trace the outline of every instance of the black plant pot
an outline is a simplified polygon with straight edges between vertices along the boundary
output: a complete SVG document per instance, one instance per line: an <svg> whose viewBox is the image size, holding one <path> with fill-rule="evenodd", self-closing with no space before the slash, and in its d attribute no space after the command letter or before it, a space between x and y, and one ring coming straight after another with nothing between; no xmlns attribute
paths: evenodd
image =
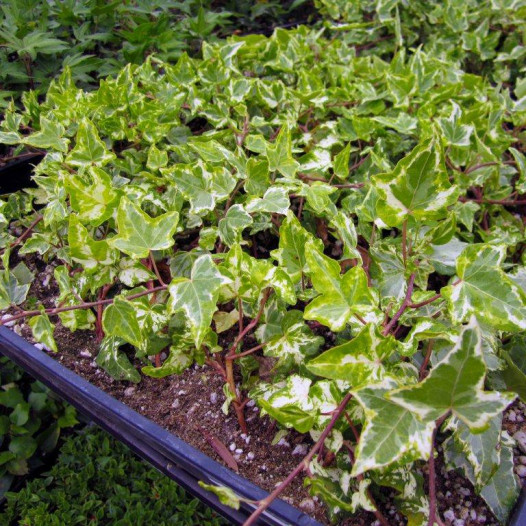
<svg viewBox="0 0 526 526"><path fill-rule="evenodd" d="M144 417L66 368L45 353L5 327L0 327L0 352L9 358L30 374L42 382L111 434L127 445L144 459L152 464L195 496L235 524L242 524L254 509L254 505L243 501L238 511L221 504L213 494L204 490L198 485L198 481L230 487L235 493L247 500L256 501L266 497L268 493L205 455L166 430ZM258 524L277 526L291 525L308 526L321 526L317 521L283 501L276 500L262 516Z"/></svg>

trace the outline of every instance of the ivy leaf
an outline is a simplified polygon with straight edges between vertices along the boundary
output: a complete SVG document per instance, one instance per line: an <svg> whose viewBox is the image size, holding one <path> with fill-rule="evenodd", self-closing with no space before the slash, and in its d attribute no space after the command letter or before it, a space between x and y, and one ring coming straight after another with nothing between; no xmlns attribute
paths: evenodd
<svg viewBox="0 0 526 526"><path fill-rule="evenodd" d="M102 169L96 167L92 167L87 170L89 175L92 180L92 184L85 183L83 179L77 176L72 176L65 179L64 183L69 194L71 206L78 214L81 221L97 226L101 224L112 216L119 203L119 192L112 187L112 181L109 175Z"/></svg>
<svg viewBox="0 0 526 526"><path fill-rule="evenodd" d="M411 469L411 465L384 471L375 477L375 481L378 481L381 486L387 486L393 488L399 492L394 499L397 506L400 510L408 519L408 526L422 526L428 523L429 509L429 502L424 487L424 477L416 470Z"/></svg>
<svg viewBox="0 0 526 526"><path fill-rule="evenodd" d="M210 492L214 493L218 498L221 503L234 509L238 510L240 506L240 498L231 488L223 486L212 485L199 481L199 486Z"/></svg>
<svg viewBox="0 0 526 526"><path fill-rule="evenodd" d="M159 150L155 144L152 144L148 151L148 155L146 165L147 168L152 171L156 171L160 169L165 167L168 163L168 154L166 150Z"/></svg>
<svg viewBox="0 0 526 526"><path fill-rule="evenodd" d="M250 213L260 212L275 213L284 215L287 214L290 204L288 196L288 192L284 187L275 186L268 189L265 193L262 198L255 198L249 201L246 205L246 211Z"/></svg>
<svg viewBox="0 0 526 526"><path fill-rule="evenodd" d="M119 272L118 276L120 281L125 285L129 287L135 287L135 286L155 278L155 274L148 269L143 265L139 261L127 258L120 258L119 265Z"/></svg>
<svg viewBox="0 0 526 526"><path fill-rule="evenodd" d="M172 314L180 310L184 311L191 327L196 347L200 348L206 333L212 321L213 315L217 308L218 291L221 286L230 282L216 267L210 255L203 255L198 258L193 265L190 278L174 278L168 288L170 295L168 309Z"/></svg>
<svg viewBox="0 0 526 526"><path fill-rule="evenodd" d="M155 367L151 365L142 367L141 372L148 376L156 378L163 378L170 375L176 374L180 374L190 367L194 361L192 354L184 351L178 344L177 346L171 345L168 356L163 362L160 367Z"/></svg>
<svg viewBox="0 0 526 526"><path fill-rule="evenodd" d="M290 131L288 124L284 124L275 140L274 144L267 144L266 151L270 171L279 171L284 177L293 178L299 167L299 163L292 157L292 149Z"/></svg>
<svg viewBox="0 0 526 526"><path fill-rule="evenodd" d="M295 365L302 365L308 357L316 354L321 345L325 342L321 336L316 336L304 322L302 312L297 310L287 311L281 323L281 334L272 337L267 343L264 348L264 355L279 358L275 368L287 369Z"/></svg>
<svg viewBox="0 0 526 526"><path fill-rule="evenodd" d="M36 340L55 352L59 352L53 335L54 331L54 326L51 322L47 314L43 313L30 319L28 323Z"/></svg>
<svg viewBox="0 0 526 526"><path fill-rule="evenodd" d="M322 241L316 238L301 226L300 222L291 210L289 210L286 217L281 224L279 232L279 248L271 252L272 257L276 259L281 267L284 267L294 282L300 281L302 275L306 269L305 245L310 240L320 252L323 248Z"/></svg>
<svg viewBox="0 0 526 526"><path fill-rule="evenodd" d="M435 424L430 421L426 423L421 422L413 412L393 402L384 396L397 385L393 379L385 378L382 383L362 388L352 393L363 407L366 419L356 451L356 459L352 472L352 476L357 476L369 470L381 468L396 462L406 463L418 459L427 459L430 455L432 434Z"/></svg>
<svg viewBox="0 0 526 526"><path fill-rule="evenodd" d="M268 390L261 388L251 396L257 400L258 405L272 417L287 428L294 427L299 433L306 433L311 429L315 421L315 414L313 414L314 405L309 399L309 391L311 384L311 380L297 375L291 375L286 380L285 385L279 386L268 386Z"/></svg>
<svg viewBox="0 0 526 526"><path fill-rule="evenodd" d="M238 204L233 204L228 210L224 218L220 219L218 226L219 232L222 242L229 246L231 246L241 240L242 231L253 223L253 219L244 209L242 205Z"/></svg>
<svg viewBox="0 0 526 526"><path fill-rule="evenodd" d="M475 319L473 317L460 334L458 342L438 364L434 366L427 378L415 386L404 387L388 394L391 400L412 412L425 422L434 421L450 411L467 425L472 432L482 432L489 426L492 418L506 408L516 396L508 393L488 392L483 391L486 368L482 350L481 334Z"/></svg>
<svg viewBox="0 0 526 526"><path fill-rule="evenodd" d="M331 219L330 226L336 229L336 231L340 239L343 243L343 258L348 259L357 259L361 262L361 257L359 252L356 247L357 245L357 235L354 223L351 217L339 210Z"/></svg>
<svg viewBox="0 0 526 526"><path fill-rule="evenodd" d="M383 298L392 298L397 301L402 300L405 296L407 285L407 280L405 276L405 266L401 254L397 251L395 246L391 245L384 246L379 245L370 248L370 253L372 264L370 268L371 276L374 284L379 290Z"/></svg>
<svg viewBox="0 0 526 526"><path fill-rule="evenodd" d="M351 144L349 142L334 158L333 165L333 169L335 176L342 180L347 178L349 175L349 161L351 148Z"/></svg>
<svg viewBox="0 0 526 526"><path fill-rule="evenodd" d="M86 269L97 269L99 265L105 266L114 264L118 259L119 253L111 248L106 240L97 241L92 239L86 228L80 221L76 215L72 214L69 219L68 239L71 257L75 261L82 264Z"/></svg>
<svg viewBox="0 0 526 526"><path fill-rule="evenodd" d="M40 121L40 131L32 134L24 138L22 142L24 144L38 148L47 148L59 151L65 154L68 150L69 140L64 136L65 132L65 128L60 123L41 116Z"/></svg>
<svg viewBox="0 0 526 526"><path fill-rule="evenodd" d="M508 390L516 392L524 402L526 399L526 353L524 353L525 344L523 336L514 336L511 340L505 347L500 356L506 361L506 367L499 372L505 383Z"/></svg>
<svg viewBox="0 0 526 526"><path fill-rule="evenodd" d="M330 379L347 381L352 388L357 388L363 384L380 382L385 377L385 368L382 362L390 357L397 347L397 341L391 336L385 337L381 335L379 328L372 324L367 324L355 338L348 342L332 348L307 363L307 369L314 374Z"/></svg>
<svg viewBox="0 0 526 526"><path fill-rule="evenodd" d="M104 338L101 343L99 348L99 352L95 360L97 364L111 376L116 379L129 381L135 383L139 383L141 379L140 373L133 367L125 353L119 350L120 346L126 342L118 337L110 336Z"/></svg>
<svg viewBox="0 0 526 526"><path fill-rule="evenodd" d="M454 442L453 449L455 455L462 453L470 464L472 469L473 479L479 489L483 487L495 473L499 466L500 462L500 444L502 421L502 415L498 415L491 420L490 425L487 430L481 433L473 434L465 424L456 418L451 419L446 428L454 433L448 438L444 448L446 457L449 461L448 453L452 442Z"/></svg>
<svg viewBox="0 0 526 526"><path fill-rule="evenodd" d="M481 321L499 330L513 332L526 329L526 293L503 272L500 267L506 255L506 247L502 245L473 244L466 247L457 259L456 264L456 271L461 281L458 285L444 287L441 291L443 296L447 300L449 312L454 323L461 323L474 314Z"/></svg>
<svg viewBox="0 0 526 526"><path fill-rule="evenodd" d="M161 169L162 173L171 179L190 203L190 212L196 215L203 215L215 209L216 203L227 198L233 190L236 184L236 179L229 171L224 168L214 168L210 170L201 161L193 165L177 165Z"/></svg>
<svg viewBox="0 0 526 526"><path fill-rule="evenodd" d="M340 265L334 260L326 256L319 250L314 242L308 241L305 247L306 261L308 265L308 274L311 279L314 289L321 294L307 305L304 314L305 319L318 321L335 331L341 331L354 314L365 315L373 310L376 302L368 285L367 276L362 267L354 267L347 271L344 275L340 275Z"/></svg>
<svg viewBox="0 0 526 526"><path fill-rule="evenodd" d="M503 524L507 523L510 514L516 502L520 492L520 485L514 472L513 451L513 441L508 437L506 431L502 434L504 439L501 444L500 459L500 464L497 471L486 485L481 489L480 494L497 518Z"/></svg>
<svg viewBox="0 0 526 526"><path fill-rule="evenodd" d="M169 249L174 243L173 236L177 228L179 217L178 212L172 211L151 219L142 209L127 198L122 198L117 214L118 234L109 240L109 244L130 256L137 259L148 257L150 251Z"/></svg>
<svg viewBox="0 0 526 526"><path fill-rule="evenodd" d="M407 218L411 217L420 222L442 219L447 215L447 207L455 203L458 195L456 187L450 185L444 162L442 149L436 140L430 139L415 147L412 152L400 161L392 172L372 177L372 182L378 193L377 214L386 225L393 227L401 225Z"/></svg>
<svg viewBox="0 0 526 526"><path fill-rule="evenodd" d="M470 145L470 138L474 130L473 126L464 125L460 123L462 112L459 106L454 102L452 102L452 111L450 116L446 119L442 118L438 120L440 126L447 144L453 146L465 147Z"/></svg>
<svg viewBox="0 0 526 526"><path fill-rule="evenodd" d="M76 137L76 145L66 158L66 162L73 166L82 167L95 166L103 166L116 158L115 154L109 151L104 143L100 138L97 129L89 119L83 119L79 125Z"/></svg>
<svg viewBox="0 0 526 526"><path fill-rule="evenodd" d="M104 310L102 321L105 333L109 336L117 337L125 341L138 348L143 347L144 339L137 318L137 311L135 306L130 302L117 295L112 304L108 305Z"/></svg>

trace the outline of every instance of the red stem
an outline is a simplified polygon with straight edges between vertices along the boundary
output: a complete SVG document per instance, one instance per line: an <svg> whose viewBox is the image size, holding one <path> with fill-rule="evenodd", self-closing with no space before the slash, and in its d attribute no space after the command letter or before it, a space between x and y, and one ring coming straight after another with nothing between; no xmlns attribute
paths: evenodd
<svg viewBox="0 0 526 526"><path fill-rule="evenodd" d="M399 309L387 325L383 331L383 335L386 336L389 334L405 310L409 306L414 286L415 274L413 273L410 277L408 282L406 295Z"/></svg>
<svg viewBox="0 0 526 526"><path fill-rule="evenodd" d="M349 392L343 399L333 414L329 423L322 433L319 439L306 456L277 488L265 498L260 501L256 509L245 522L242 526L250 526L255 524L256 520L284 490L288 487L295 477L308 468L310 462L316 453L320 450L329 434L335 425L353 395Z"/></svg>
<svg viewBox="0 0 526 526"><path fill-rule="evenodd" d="M428 464L429 468L428 480L429 504L430 514L429 512L428 526L435 526L436 523L439 526L444 526L444 525L439 516L437 507L436 488L435 458L434 460L435 441L437 430L445 419L447 415L445 415L437 420L432 434L431 447L431 452Z"/></svg>
<svg viewBox="0 0 526 526"><path fill-rule="evenodd" d="M42 215L38 215L36 218L27 228L15 241L10 244L10 248L14 248L23 242L32 232L37 224L41 221L42 221L43 217ZM0 253L4 253L5 249L0 252Z"/></svg>
<svg viewBox="0 0 526 526"><path fill-rule="evenodd" d="M64 312L81 309L86 309L99 306L100 305L106 305L114 303L114 299L106 299L92 302L88 302L77 305L47 309L43 311L39 310L24 311L24 312L14 315L0 322L0 326L5 325L13 321L27 317L35 316L44 313L51 316ZM167 285L156 287L150 290L143 291L126 297L127 300L131 300L153 293L167 289Z"/></svg>

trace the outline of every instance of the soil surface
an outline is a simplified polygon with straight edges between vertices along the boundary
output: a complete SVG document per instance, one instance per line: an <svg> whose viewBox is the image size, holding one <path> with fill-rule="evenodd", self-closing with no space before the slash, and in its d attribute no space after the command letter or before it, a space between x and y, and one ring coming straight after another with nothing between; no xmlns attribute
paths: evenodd
<svg viewBox="0 0 526 526"><path fill-rule="evenodd" d="M48 354L90 382L226 466L211 444L211 436L229 450L236 461L241 475L267 491L272 491L294 468L302 459L312 444L309 436L290 431L275 444L272 443L279 429L268 417L262 417L253 402L249 402L245 410L249 434L242 433L235 417L231 414L225 416L221 409L224 399L222 377L208 366L193 366L182 374L159 379L143 376L139 384L116 381L95 364L98 348L94 333L87 331L69 332L57 319L55 336L60 352ZM459 526L499 524L482 499L476 495L470 482L455 471L447 472L443 464L441 450L438 445L437 472L437 495L440 514L447 525ZM310 495L303 485L303 477L298 477L285 491L282 498L325 524L330 524L323 503ZM58 292L52 276L54 267L28 257L25 262L37 274L30 293L39 298L46 307L54 306L53 298ZM502 426L512 435L526 431L526 405L516 401L506 412ZM387 492L374 496L383 514L393 526L406 524L406 519L396 511L393 503L396 492ZM338 523L343 526L380 525L372 513L361 512L350 518ZM520 475L522 485L526 487L526 451L517 446L515 453L516 473ZM30 341L34 341L30 329L23 321L10 328ZM427 476L425 464L422 473Z"/></svg>

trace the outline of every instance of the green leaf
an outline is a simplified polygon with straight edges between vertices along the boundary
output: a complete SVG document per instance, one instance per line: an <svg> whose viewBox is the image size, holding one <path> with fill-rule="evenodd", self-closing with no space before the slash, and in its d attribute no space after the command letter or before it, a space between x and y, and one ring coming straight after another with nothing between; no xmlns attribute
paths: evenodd
<svg viewBox="0 0 526 526"><path fill-rule="evenodd" d="M500 460L500 464L497 471L486 485L481 489L480 494L497 518L503 524L507 523L508 519L520 493L520 485L514 472L513 451L513 440L509 439L501 443Z"/></svg>
<svg viewBox="0 0 526 526"><path fill-rule="evenodd" d="M219 486L207 484L199 480L199 486L210 492L214 493L218 498L221 503L237 510L240 506L240 497L231 489L227 487L223 486Z"/></svg>
<svg viewBox="0 0 526 526"><path fill-rule="evenodd" d="M75 176L68 177L63 181L70 196L71 207L77 212L81 221L97 226L112 217L119 203L119 192L112 187L112 181L110 176L102 169L96 167L92 167L87 170L93 184L87 184L82 178Z"/></svg>
<svg viewBox="0 0 526 526"><path fill-rule="evenodd" d="M470 145L470 138L474 130L473 126L464 125L459 123L462 117L462 111L458 105L454 102L452 102L452 111L450 116L446 119L438 119L438 121L447 144L453 146L466 147Z"/></svg>
<svg viewBox="0 0 526 526"><path fill-rule="evenodd" d="M279 232L279 248L271 252L272 257L276 259L281 267L284 267L294 282L299 282L306 269L306 262L305 249L307 241L311 241L320 252L323 246L321 240L316 238L301 226L302 225L290 209L286 217L281 224Z"/></svg>
<svg viewBox="0 0 526 526"><path fill-rule="evenodd" d="M475 244L467 246L456 260L456 271L461 281L459 284L445 287L441 290L442 295L447 300L449 312L454 323L460 323L466 320L473 314L482 322L503 331L515 332L526 329L526 293L503 272L500 267L506 256L506 247L502 245L491 245Z"/></svg>
<svg viewBox="0 0 526 526"><path fill-rule="evenodd" d="M268 189L265 193L262 198L254 198L246 203L246 211L250 213L261 212L274 213L286 215L290 206L290 202L288 196L288 191L284 188L279 186L275 186Z"/></svg>
<svg viewBox="0 0 526 526"><path fill-rule="evenodd" d="M402 256L396 246L390 245L385 246L380 245L371 247L370 252L372 263L370 268L371 276L373 283L379 290L383 298L392 298L397 301L402 300L405 295L407 286L406 271Z"/></svg>
<svg viewBox="0 0 526 526"><path fill-rule="evenodd" d="M58 350L53 334L54 332L54 325L50 321L48 315L43 313L30 319L28 323L31 328L33 335L36 340L55 352L59 351Z"/></svg>
<svg viewBox="0 0 526 526"><path fill-rule="evenodd" d="M274 144L267 144L266 151L266 155L269 165L269 171L279 171L284 177L293 178L299 167L299 163L292 157L292 149L290 129L288 124L284 124L275 140Z"/></svg>
<svg viewBox="0 0 526 526"><path fill-rule="evenodd" d="M217 308L217 303L219 288L231 281L219 272L210 255L203 255L198 258L193 265L190 278L174 278L168 288L170 295L168 309L171 314L183 309L190 324L196 347L200 348L206 332L212 321L213 315Z"/></svg>
<svg viewBox="0 0 526 526"><path fill-rule="evenodd" d="M372 177L372 182L378 193L377 212L380 219L388 226L392 227L401 225L407 218L411 217L420 222L441 219L447 215L447 207L455 203L458 195L457 189L449 183L441 146L436 140L432 139L424 142L414 148L412 152L400 161L392 172Z"/></svg>
<svg viewBox="0 0 526 526"><path fill-rule="evenodd" d="M119 253L111 248L105 239L98 241L92 239L84 225L79 220L77 215L71 214L69 220L68 238L71 258L75 261L82 264L86 269L96 269L100 266L105 266L114 264L118 259Z"/></svg>
<svg viewBox="0 0 526 526"><path fill-rule="evenodd" d="M13 305L19 305L25 301L30 288L30 284L20 283L12 272L7 273L3 272L0 275L0 309L5 309Z"/></svg>
<svg viewBox="0 0 526 526"><path fill-rule="evenodd" d="M33 437L29 436L17 436L12 438L9 444L9 451L16 455L17 459L23 459L21 460L29 459L35 452L38 446L37 441Z"/></svg>
<svg viewBox="0 0 526 526"><path fill-rule="evenodd" d="M137 310L134 304L116 295L113 303L107 306L104 310L102 321L104 330L106 335L121 339L138 348L142 347L144 343L144 338L137 317Z"/></svg>
<svg viewBox="0 0 526 526"><path fill-rule="evenodd" d="M345 179L349 176L349 162L351 147L349 142L346 147L341 150L334 158L333 165L333 169L335 176L342 180Z"/></svg>
<svg viewBox="0 0 526 526"><path fill-rule="evenodd" d="M97 129L89 119L83 119L79 125L76 137L76 145L66 158L66 162L73 166L81 167L96 166L103 166L116 158L115 154L109 151L104 143L100 138Z"/></svg>
<svg viewBox="0 0 526 526"><path fill-rule="evenodd" d="M151 251L169 249L174 243L173 236L177 228L179 217L178 212L172 211L151 219L142 209L127 198L122 198L117 214L118 234L109 240L109 244L136 259L146 258Z"/></svg>
<svg viewBox="0 0 526 526"><path fill-rule="evenodd" d="M23 144L39 148L56 150L65 154L68 150L69 140L64 136L65 132L65 128L58 122L50 120L43 116L40 117L40 131L32 134L26 137L22 140Z"/></svg>
<svg viewBox="0 0 526 526"><path fill-rule="evenodd" d="M360 254L356 247L357 245L357 232L353 221L351 217L340 210L331 218L330 226L336 229L338 236L343 243L343 258L348 259L356 259L361 260Z"/></svg>
<svg viewBox="0 0 526 526"><path fill-rule="evenodd" d="M243 206L239 204L235 204L229 208L224 218L221 219L218 224L220 238L227 246L231 246L241 240L242 231L253 223L252 217L244 210Z"/></svg>
<svg viewBox="0 0 526 526"><path fill-rule="evenodd" d="M311 384L311 380L293 374L286 379L285 385L281 386L276 386L272 389L259 395L255 394L254 397L257 401L258 405L272 417L287 428L294 427L299 433L306 433L311 429L315 421L315 414L313 413L314 405L309 398L309 391Z"/></svg>
<svg viewBox="0 0 526 526"><path fill-rule="evenodd" d="M484 381L486 374L486 367L482 351L481 335L476 320L472 318L460 334L458 342L438 364L433 367L428 377L422 382L414 386L403 387L388 394L391 400L417 415L424 422L434 421L450 411L467 425L472 432L481 432L488 428L493 417L503 411L513 400L516 396L508 393L484 392Z"/></svg>
<svg viewBox="0 0 526 526"><path fill-rule="evenodd" d="M308 241L305 247L306 261L308 265L308 273L314 288L320 295L310 302L305 309L304 316L307 320L316 320L329 327L334 331L341 331L349 321L352 316L356 314L362 316L366 315L374 309L376 303L367 282L367 276L362 267L354 267L347 271L344 275L340 275L340 265L334 260L326 256L319 250L314 242Z"/></svg>
<svg viewBox="0 0 526 526"><path fill-rule="evenodd" d="M148 366L142 367L141 372L148 376L156 378L163 378L170 375L176 374L180 374L190 367L194 361L192 354L184 351L180 345L171 345L168 357L165 359L160 367Z"/></svg>
<svg viewBox="0 0 526 526"><path fill-rule="evenodd" d="M112 336L104 338L100 345L98 354L95 362L111 376L116 379L129 381L135 383L139 383L141 379L140 373L133 367L125 353L118 349L125 341L117 337Z"/></svg>
<svg viewBox="0 0 526 526"><path fill-rule="evenodd" d="M526 399L526 353L524 352L525 344L523 336L515 336L505 347L500 355L506 363L506 367L499 372L505 383L508 390L512 391L517 393L524 402Z"/></svg>
<svg viewBox="0 0 526 526"><path fill-rule="evenodd" d="M226 199L234 189L236 182L236 178L229 171L224 168L215 168L211 171L201 161L193 165L177 165L164 168L160 171L167 177L169 177L190 203L190 212L197 215L204 215L214 209L219 201Z"/></svg>
<svg viewBox="0 0 526 526"><path fill-rule="evenodd" d="M388 359L396 350L397 342L392 336L384 337L374 324L367 324L354 339L348 342L332 348L307 363L308 371L320 376L336 380L346 380L352 388L358 388L364 384L381 382L385 375L385 367L382 362Z"/></svg>
<svg viewBox="0 0 526 526"><path fill-rule="evenodd" d="M279 359L275 366L277 368L289 368L295 365L302 365L308 357L316 354L321 345L325 342L321 336L316 336L304 322L302 312L297 310L291 310L286 313L281 323L281 334L275 336L268 341L264 348L264 354Z"/></svg>
<svg viewBox="0 0 526 526"><path fill-rule="evenodd" d="M148 151L148 155L146 165L148 169L152 171L156 171L164 167L168 164L168 154L166 150L159 150L153 143Z"/></svg>
<svg viewBox="0 0 526 526"><path fill-rule="evenodd" d="M396 462L405 463L418 459L428 459L431 449L431 442L433 430L435 426L434 422L422 423L413 412L401 406L386 398L386 394L396 387L396 381L386 378L382 383L362 388L352 393L363 407L366 419L356 451L356 459L352 472L352 476L357 476L369 470L381 468Z"/></svg>
<svg viewBox="0 0 526 526"><path fill-rule="evenodd" d="M454 441L455 454L461 451L471 466L473 475L473 479L476 483L476 487L480 489L487 483L498 469L500 462L500 443L502 423L502 415L498 415L491 420L490 425L487 430L481 433L473 434L465 424L459 420L454 418L448 424L447 429L454 432L448 441ZM446 458L448 458L448 445L445 445L445 450Z"/></svg>

